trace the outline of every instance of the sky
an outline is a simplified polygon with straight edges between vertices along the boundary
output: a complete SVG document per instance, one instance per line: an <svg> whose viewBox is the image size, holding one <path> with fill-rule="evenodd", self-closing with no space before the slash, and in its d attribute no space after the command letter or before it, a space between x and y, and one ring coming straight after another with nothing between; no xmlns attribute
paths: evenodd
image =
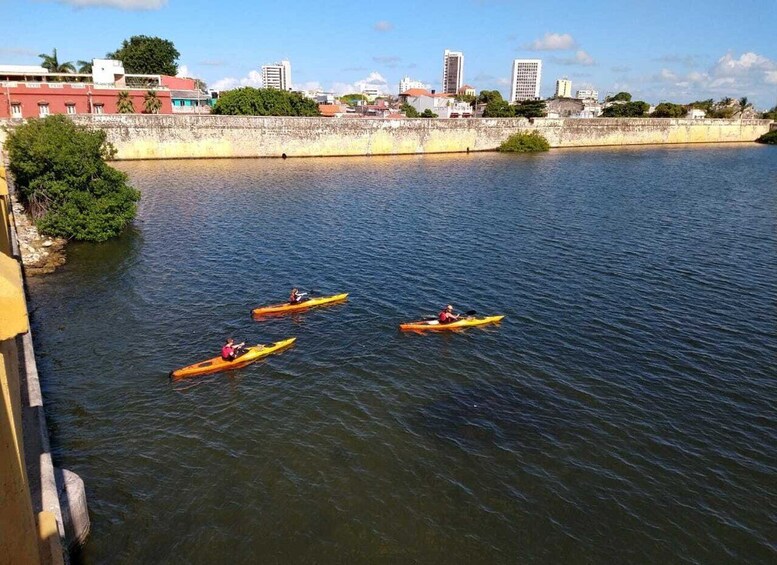
<svg viewBox="0 0 777 565"><path fill-rule="evenodd" d="M341 94L360 90L361 85L379 86L387 93L397 94L399 81L404 75L440 91L444 49L464 52L464 82L479 90L499 90L508 97L512 61L516 58L540 58L543 62L541 97L552 96L557 78L570 78L573 90L595 88L601 97L623 91L654 105L663 101L686 103L700 99L746 96L759 110L777 106L777 0L685 0L590 0L578 2L555 0L441 0L377 2L308 1L188 0L0 0L5 25L0 36L0 64L40 65L39 55L57 49L60 62L102 58L133 35L155 36L172 41L180 53L178 74L199 78L215 89L261 85L261 66L286 59L292 64L292 83L296 89L320 89Z"/></svg>

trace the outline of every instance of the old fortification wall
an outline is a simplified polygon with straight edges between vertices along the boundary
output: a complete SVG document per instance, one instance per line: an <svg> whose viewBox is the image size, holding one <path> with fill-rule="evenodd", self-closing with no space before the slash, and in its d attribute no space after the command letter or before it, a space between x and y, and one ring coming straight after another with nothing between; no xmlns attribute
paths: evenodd
<svg viewBox="0 0 777 565"><path fill-rule="evenodd" d="M105 130L118 152L117 159L149 159L172 158L320 156L414 154L493 150L510 135L519 131L537 130L548 139L552 147L573 147L681 143L750 142L769 131L770 120L611 119L598 118L592 119L369 119L269 117L197 115L132 115L87 115L74 117L75 121Z"/></svg>

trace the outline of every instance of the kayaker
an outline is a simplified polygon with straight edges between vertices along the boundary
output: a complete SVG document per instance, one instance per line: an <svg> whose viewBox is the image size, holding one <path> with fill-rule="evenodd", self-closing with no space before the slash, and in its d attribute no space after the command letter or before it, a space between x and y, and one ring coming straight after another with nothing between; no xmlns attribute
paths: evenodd
<svg viewBox="0 0 777 565"><path fill-rule="evenodd" d="M438 318L440 324L446 324L454 322L459 319L459 315L453 314L453 306L449 304L446 308L441 311Z"/></svg>
<svg viewBox="0 0 777 565"><path fill-rule="evenodd" d="M291 292L289 300L290 304L297 304L301 302L302 302L302 297L306 296L308 294L306 293L300 293L297 288L293 288Z"/></svg>
<svg viewBox="0 0 777 565"><path fill-rule="evenodd" d="M232 361L241 354L243 349L245 345L245 341L238 344L234 344L234 340L230 336L226 341L224 346L222 347L221 352L222 359L226 361Z"/></svg>

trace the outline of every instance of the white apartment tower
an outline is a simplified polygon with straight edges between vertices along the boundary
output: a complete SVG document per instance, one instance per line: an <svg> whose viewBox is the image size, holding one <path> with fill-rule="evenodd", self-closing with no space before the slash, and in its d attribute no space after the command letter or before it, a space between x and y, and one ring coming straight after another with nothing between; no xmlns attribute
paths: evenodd
<svg viewBox="0 0 777 565"><path fill-rule="evenodd" d="M538 99L540 95L540 86L542 65L542 61L538 59L515 59L513 63L510 102L516 102L533 99Z"/></svg>
<svg viewBox="0 0 777 565"><path fill-rule="evenodd" d="M399 85L399 93L401 94L411 89L426 89L426 85L420 81L412 80L407 75L400 80Z"/></svg>
<svg viewBox="0 0 777 565"><path fill-rule="evenodd" d="M568 78L557 79L556 83L555 98L571 98L571 82Z"/></svg>
<svg viewBox="0 0 777 565"><path fill-rule="evenodd" d="M463 52L450 51L446 49L444 53L443 73L442 84L442 92L448 94L457 94L463 83Z"/></svg>
<svg viewBox="0 0 777 565"><path fill-rule="evenodd" d="M285 60L271 65L262 65L262 83L264 88L288 91L292 89L291 76L291 66L289 61Z"/></svg>

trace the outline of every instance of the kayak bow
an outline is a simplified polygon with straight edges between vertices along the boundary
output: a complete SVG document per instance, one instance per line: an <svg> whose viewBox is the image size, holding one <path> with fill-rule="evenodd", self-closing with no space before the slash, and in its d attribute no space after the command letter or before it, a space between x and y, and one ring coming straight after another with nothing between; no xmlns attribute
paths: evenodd
<svg viewBox="0 0 777 565"><path fill-rule="evenodd" d="M493 316L477 318L465 318L446 324L442 324L437 320L416 321L408 323L400 324L400 330L407 331L425 331L430 330L434 331L453 330L469 327L478 326L500 322L504 317L504 315Z"/></svg>
<svg viewBox="0 0 777 565"><path fill-rule="evenodd" d="M311 298L295 304L292 304L288 302L259 307L252 310L253 316L259 316L269 314L274 314L294 312L308 309L309 308L344 301L348 298L348 293L344 293L331 296Z"/></svg>
<svg viewBox="0 0 777 565"><path fill-rule="evenodd" d="M260 344L246 348L246 352L235 359L231 361L226 361L220 356L184 367L171 372L170 375L171 379L175 380L209 374L241 368L246 366L260 359L285 348L293 344L297 339L293 337L267 345Z"/></svg>

